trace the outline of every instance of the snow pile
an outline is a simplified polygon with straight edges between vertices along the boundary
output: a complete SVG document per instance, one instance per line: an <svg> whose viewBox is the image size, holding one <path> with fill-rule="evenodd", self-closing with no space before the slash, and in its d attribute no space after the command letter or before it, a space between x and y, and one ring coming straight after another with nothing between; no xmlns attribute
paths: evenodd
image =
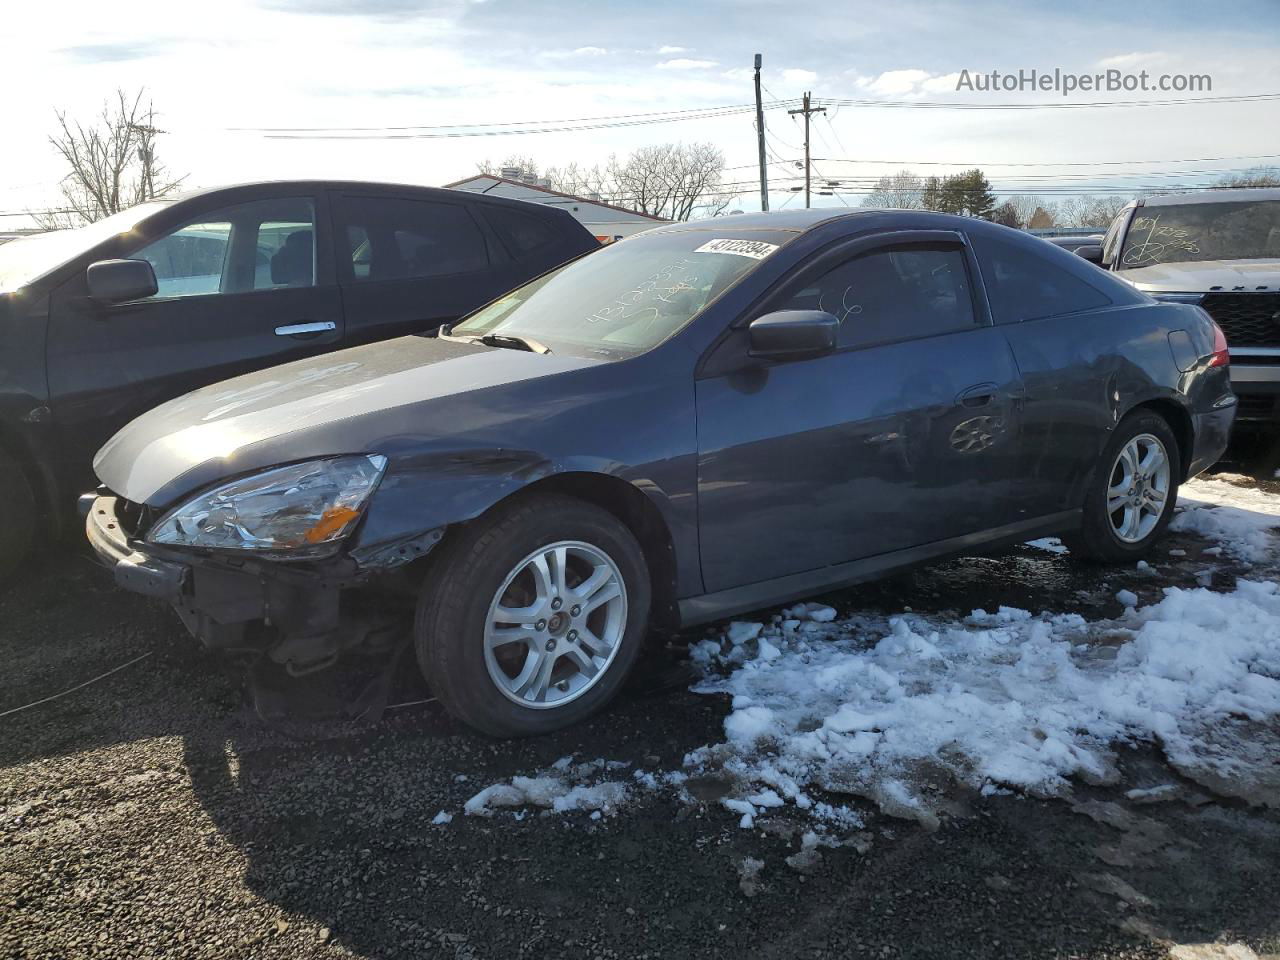
<svg viewBox="0 0 1280 960"><path fill-rule="evenodd" d="M730 694L733 708L724 723L726 742L690 753L685 770L728 774L740 787L723 802L748 828L763 811L791 804L819 818L858 825L853 811L817 803L812 790L866 797L892 815L934 820L934 801L953 779L986 792L1010 787L1037 796L1062 795L1074 776L1101 783L1114 778L1113 744L1132 739L1158 741L1175 767L1228 779L1248 773L1223 744L1221 731L1243 717L1255 723L1280 714L1280 597L1276 583L1240 581L1232 594L1168 588L1158 605L1126 611L1119 620L1088 622L1078 615L978 610L960 621L941 621L911 614L886 618L855 616L836 621L830 608L805 605L787 610L770 624L733 624L722 642L704 641L695 653L709 673L695 691Z"/></svg>
<svg viewBox="0 0 1280 960"><path fill-rule="evenodd" d="M481 790L464 804L464 813L469 816L491 817L498 809L535 807L560 813L589 810L595 819L615 813L629 798L628 784L622 781L603 779L600 775L625 769L629 764L601 759L575 764L572 757L563 757L549 769L533 777L517 776L508 783L498 783Z"/></svg>
<svg viewBox="0 0 1280 960"><path fill-rule="evenodd" d="M1280 498L1257 488L1247 479L1219 473L1212 478L1196 478L1180 487L1177 512L1170 524L1170 530L1196 533L1221 543L1226 552L1240 560L1255 564L1276 562L1276 544L1272 532L1280 528Z"/></svg>

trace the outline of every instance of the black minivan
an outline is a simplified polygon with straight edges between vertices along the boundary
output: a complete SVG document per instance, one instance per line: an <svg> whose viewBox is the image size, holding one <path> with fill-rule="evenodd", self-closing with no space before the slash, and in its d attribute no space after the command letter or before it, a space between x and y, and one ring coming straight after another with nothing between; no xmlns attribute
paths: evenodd
<svg viewBox="0 0 1280 960"><path fill-rule="evenodd" d="M231 376L351 345L431 330L597 245L596 239L565 210L443 189L359 182L259 182L207 190L144 203L80 229L39 235L0 246L0 577L26 555L37 532L70 516L77 495L93 485L91 456L118 428L161 402Z"/></svg>

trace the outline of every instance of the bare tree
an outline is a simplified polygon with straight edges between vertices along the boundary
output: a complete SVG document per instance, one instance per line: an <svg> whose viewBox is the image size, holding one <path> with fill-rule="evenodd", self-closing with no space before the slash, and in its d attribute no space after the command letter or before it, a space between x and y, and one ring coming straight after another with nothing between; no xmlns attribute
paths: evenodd
<svg viewBox="0 0 1280 960"><path fill-rule="evenodd" d="M1273 187L1280 186L1280 167L1272 166L1258 166L1239 173L1226 175L1219 179L1218 184L1229 187Z"/></svg>
<svg viewBox="0 0 1280 960"><path fill-rule="evenodd" d="M728 207L736 194L720 190L725 163L723 153L711 143L683 144L670 143L639 148L622 160L614 156L603 166L581 167L574 161L562 167L543 167L532 157L510 156L500 167L487 160L477 165L479 172L497 177L503 167L519 167L524 175L546 180L551 189L591 199L597 199L670 220L686 220L695 215L712 216L720 214Z"/></svg>
<svg viewBox="0 0 1280 960"><path fill-rule="evenodd" d="M1089 227L1106 228L1128 202L1128 198L1117 196L1096 197L1092 195L1065 198L1059 205L1057 220L1059 225L1071 227Z"/></svg>
<svg viewBox="0 0 1280 960"><path fill-rule="evenodd" d="M185 178L172 178L157 156L157 137L164 132L156 127L157 115L150 100L143 101L144 91L131 98L123 89L117 90L115 99L104 104L100 115L87 125L68 117L64 111L56 113L60 131L49 139L70 169L59 184L65 210L47 214L32 214L39 225L47 229L57 229L96 221L146 200L162 197L174 191Z"/></svg>
<svg viewBox="0 0 1280 960"><path fill-rule="evenodd" d="M903 169L894 174L880 177L870 192L861 202L862 207L879 207L905 209L920 209L923 205L923 198L925 187L925 180L907 168Z"/></svg>
<svg viewBox="0 0 1280 960"><path fill-rule="evenodd" d="M1018 219L1019 225L1028 226L1037 209L1043 207L1043 202L1032 195L1012 195L1005 198L1005 202L1010 206Z"/></svg>
<svg viewBox="0 0 1280 960"><path fill-rule="evenodd" d="M710 142L687 145L671 143L639 148L622 161L612 158L608 166L609 199L620 205L669 220L688 220L696 211L706 216L718 215L729 205L733 197L720 191L724 167L724 154Z"/></svg>

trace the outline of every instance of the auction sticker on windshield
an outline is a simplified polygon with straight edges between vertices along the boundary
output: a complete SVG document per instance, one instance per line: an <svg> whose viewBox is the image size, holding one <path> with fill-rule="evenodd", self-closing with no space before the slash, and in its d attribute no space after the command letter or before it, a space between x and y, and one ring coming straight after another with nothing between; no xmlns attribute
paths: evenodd
<svg viewBox="0 0 1280 960"><path fill-rule="evenodd" d="M737 255L759 260L762 260L778 249L778 244L761 241L723 238L713 239L696 248L693 252L698 253L716 253Z"/></svg>

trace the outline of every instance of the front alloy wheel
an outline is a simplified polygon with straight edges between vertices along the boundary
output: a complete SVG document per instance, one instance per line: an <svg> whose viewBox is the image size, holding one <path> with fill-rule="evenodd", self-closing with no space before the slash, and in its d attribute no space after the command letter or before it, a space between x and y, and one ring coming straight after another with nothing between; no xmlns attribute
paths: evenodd
<svg viewBox="0 0 1280 960"><path fill-rule="evenodd" d="M557 494L530 494L456 530L439 549L424 580L414 631L419 662L434 693L453 715L488 734L505 737L537 735L570 726L598 711L617 693L637 657L647 629L651 586L646 557L632 532L618 517L593 503Z"/></svg>
<svg viewBox="0 0 1280 960"><path fill-rule="evenodd" d="M579 541L561 541L532 551L508 574L490 604L485 635L485 657L489 677L501 693L520 705L536 709L556 708L575 700L591 689L610 668L621 645L627 618L627 597L622 575L616 563L599 548Z"/></svg>

